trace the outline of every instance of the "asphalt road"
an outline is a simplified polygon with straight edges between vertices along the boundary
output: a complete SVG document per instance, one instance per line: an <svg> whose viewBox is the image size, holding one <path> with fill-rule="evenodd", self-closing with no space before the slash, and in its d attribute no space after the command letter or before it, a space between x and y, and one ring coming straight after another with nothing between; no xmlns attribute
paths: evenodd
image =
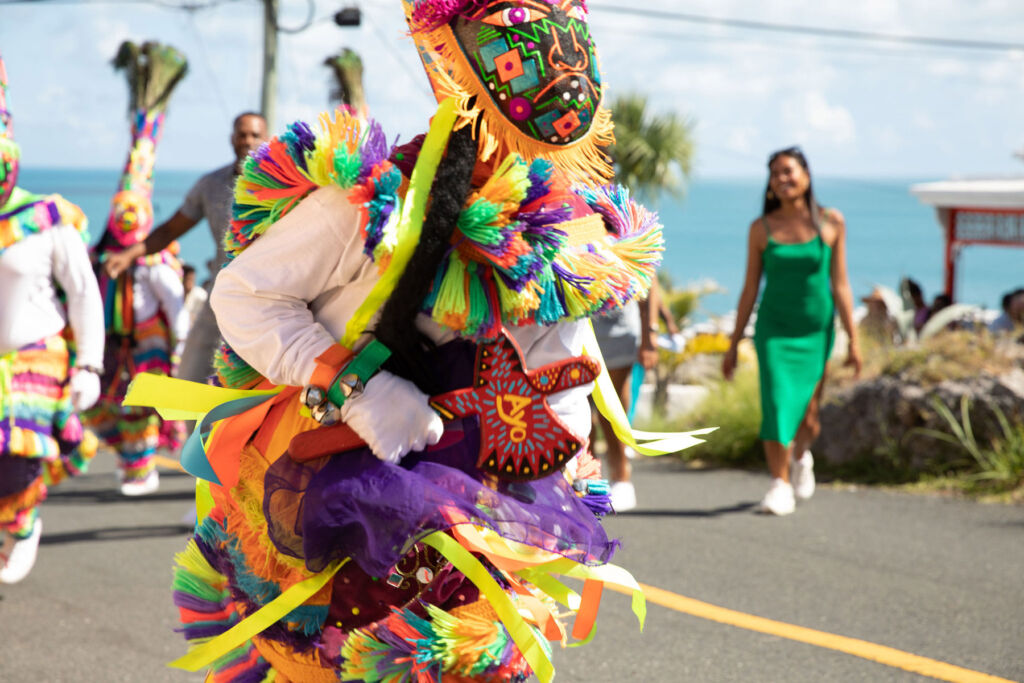
<svg viewBox="0 0 1024 683"><path fill-rule="evenodd" d="M876 490L822 487L813 499L788 518L768 518L752 512L768 481L764 475L737 471L688 471L675 459L640 462L635 475L641 505L637 511L608 519L607 528L624 541L616 559L643 583L734 610L870 642L1007 679L1024 681L1024 509ZM0 682L199 682L202 677L168 669L163 665L184 652L169 592L172 555L183 547L187 531L179 522L191 500L192 486L188 477L165 472L159 493L143 499L125 499L115 492L112 457L102 454L89 474L55 489L43 509L44 531L38 564L30 577L16 586L0 586ZM650 604L645 632L639 632L625 596L606 591L594 641L584 648L555 651L558 682L599 683L630 681L928 681L918 674L821 647L731 626Z"/></svg>

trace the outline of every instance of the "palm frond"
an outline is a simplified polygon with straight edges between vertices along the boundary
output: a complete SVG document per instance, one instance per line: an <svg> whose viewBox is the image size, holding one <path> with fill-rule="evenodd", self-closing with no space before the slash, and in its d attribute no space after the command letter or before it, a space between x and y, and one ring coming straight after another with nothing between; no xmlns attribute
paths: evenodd
<svg viewBox="0 0 1024 683"><path fill-rule="evenodd" d="M641 197L655 199L664 192L678 197L684 193L686 181L691 173L695 145L693 137L693 120L673 113L650 115L647 98L638 94L625 94L611 104L615 122L616 143L610 152L615 163L618 180Z"/></svg>
<svg viewBox="0 0 1024 683"><path fill-rule="evenodd" d="M147 111L154 112L164 109L174 88L187 72L187 61L182 53L173 47L149 40L141 45L126 40L121 45L113 61L114 68L125 73L129 88L129 112Z"/></svg>
<svg viewBox="0 0 1024 683"><path fill-rule="evenodd" d="M363 85L363 63L359 54L345 47L339 54L327 58L324 64L330 68L335 78L334 87L331 94L332 98L362 113L366 113L366 103Z"/></svg>

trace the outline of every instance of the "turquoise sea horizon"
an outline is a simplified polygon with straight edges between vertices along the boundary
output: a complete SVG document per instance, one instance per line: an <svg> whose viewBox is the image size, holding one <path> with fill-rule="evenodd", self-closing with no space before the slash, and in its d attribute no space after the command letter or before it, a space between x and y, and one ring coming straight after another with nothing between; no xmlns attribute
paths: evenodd
<svg viewBox="0 0 1024 683"><path fill-rule="evenodd" d="M895 289L903 275L915 278L922 286L929 302L943 285L943 238L933 210L909 194L910 184L938 178L888 179L851 179L816 177L814 186L821 204L838 208L847 217L850 279L856 300L868 294L876 283ZM697 178L692 180L683 199L664 198L655 205L665 226L666 250L663 268L677 285L713 280L726 291L703 298L701 317L723 314L735 308L744 275L746 234L750 221L759 214L765 179L755 178ZM1024 249L975 246L964 249L958 264L957 301L997 309L1004 292L1024 285ZM120 169L59 169L23 168L18 183L29 192L59 193L82 208L89 218L91 239L97 240L105 226L111 198L120 175ZM174 214L190 187L205 171L157 170L154 180L154 209L157 223ZM182 258L196 267L200 283L209 276L206 264L215 252L205 221L180 240Z"/></svg>

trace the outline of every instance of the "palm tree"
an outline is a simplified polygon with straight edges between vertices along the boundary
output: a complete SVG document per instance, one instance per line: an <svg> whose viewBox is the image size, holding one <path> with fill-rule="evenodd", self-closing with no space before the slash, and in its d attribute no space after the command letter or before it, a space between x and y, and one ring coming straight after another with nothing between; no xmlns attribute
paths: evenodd
<svg viewBox="0 0 1024 683"><path fill-rule="evenodd" d="M626 94L617 98L611 106L615 122L616 144L609 150L615 163L617 180L636 194L649 201L655 201L664 193L679 197L683 195L686 181L690 175L695 145L693 135L693 120L674 113L654 115L648 111L647 97L639 94Z"/></svg>
<svg viewBox="0 0 1024 683"><path fill-rule="evenodd" d="M673 112L656 116L649 112L646 96L634 93L621 96L611 104L615 125L616 144L609 151L615 164L616 179L638 197L655 202L665 193L679 198L684 194L685 184L691 172L694 150L693 121ZM654 405L656 410L663 411L667 401L667 388L673 369L682 359L681 355L661 352L662 359L655 371L655 386ZM686 291L674 291L670 286L662 289L658 295L666 301L673 312L685 303L687 308L693 308L699 295Z"/></svg>
<svg viewBox="0 0 1024 683"><path fill-rule="evenodd" d="M155 114L164 110L174 89L187 73L187 61L182 53L171 46L149 41L140 44L125 40L120 46L113 62L115 69L125 72L129 87L129 111L133 116L141 112Z"/></svg>

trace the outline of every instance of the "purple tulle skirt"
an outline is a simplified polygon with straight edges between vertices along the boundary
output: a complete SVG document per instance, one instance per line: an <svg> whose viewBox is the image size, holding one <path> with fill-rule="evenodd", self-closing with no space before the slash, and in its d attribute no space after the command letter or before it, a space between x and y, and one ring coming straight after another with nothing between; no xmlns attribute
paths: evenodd
<svg viewBox="0 0 1024 683"><path fill-rule="evenodd" d="M283 456L266 472L264 510L270 538L281 553L304 560L310 571L320 571L333 561L350 556L367 575L383 577L422 537L467 521L494 531L508 539L532 546L590 565L608 563L618 543L608 538L599 520L559 472L530 482L503 482L476 469L480 438L476 417L449 421L441 442L424 451L408 454L398 466L380 461L365 447L302 463Z"/></svg>

